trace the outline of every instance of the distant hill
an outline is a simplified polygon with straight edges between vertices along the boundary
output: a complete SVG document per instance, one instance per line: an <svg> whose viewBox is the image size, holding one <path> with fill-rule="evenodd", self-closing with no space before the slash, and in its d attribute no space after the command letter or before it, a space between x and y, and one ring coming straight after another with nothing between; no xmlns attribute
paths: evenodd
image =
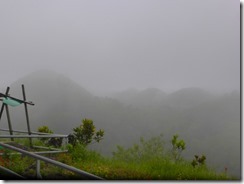
<svg viewBox="0 0 244 184"><path fill-rule="evenodd" d="M106 98L94 96L88 91L70 79L63 75L50 71L38 71L20 79L11 85L10 95L22 98L21 88L21 84L25 84L27 99L33 101L36 105L29 107L31 126L32 130L37 130L38 126L48 125L55 133L63 133L67 134L71 133L73 128L79 126L82 118L88 118L93 119L97 129L101 128L105 130L105 139L99 144L94 144L92 148L109 155L115 149L116 145L129 146L138 141L141 136L148 138L163 133L166 142L170 142L172 135L179 134L182 138L186 140L187 146L184 156L189 159L193 158L194 154L205 154L207 157L207 163L220 170L227 166L230 173L240 177L240 93L231 93L223 95L214 95L208 92L198 88L187 88L168 94L158 89L152 88L141 91L132 89L122 92L116 93ZM24 107L10 107L11 118L14 129L26 129ZM6 115L4 114L0 127L7 127Z"/></svg>
<svg viewBox="0 0 244 184"><path fill-rule="evenodd" d="M127 105L132 105L137 107L144 106L152 107L153 106L157 106L163 103L163 101L165 98L167 94L160 90L155 88L149 88L142 91L139 91L134 89L130 89L122 92L116 93L113 94L112 97Z"/></svg>
<svg viewBox="0 0 244 184"><path fill-rule="evenodd" d="M70 124L81 121L81 117L82 111L78 109L85 108L86 104L92 100L93 95L70 79L61 74L50 71L43 70L45 71L38 71L18 80L10 86L10 94L17 97L22 98L21 84L25 85L27 100L32 100L35 104L35 106L29 106L30 114L30 118L32 122L32 126L35 130L40 126L44 124L49 125L51 128L64 133L71 130ZM21 121L25 121L22 116L23 112L22 112L20 107L19 107L12 110L13 117L17 119L17 122ZM19 128L23 127L22 124L22 123L15 126Z"/></svg>
<svg viewBox="0 0 244 184"><path fill-rule="evenodd" d="M210 93L202 89L198 88L184 88L170 94L168 98L167 103L171 106L175 108L190 108L199 105L204 102L211 100L213 97L214 96Z"/></svg>
<svg viewBox="0 0 244 184"><path fill-rule="evenodd" d="M142 107L147 106L152 107L167 106L178 109L182 109L189 108L195 106L212 99L213 95L210 93L202 89L198 88L187 88L181 89L175 92L168 94L164 92L159 89L153 88L149 88L142 91L139 91L131 89L122 92L116 93L113 94L112 97L127 105L130 105L138 107Z"/></svg>

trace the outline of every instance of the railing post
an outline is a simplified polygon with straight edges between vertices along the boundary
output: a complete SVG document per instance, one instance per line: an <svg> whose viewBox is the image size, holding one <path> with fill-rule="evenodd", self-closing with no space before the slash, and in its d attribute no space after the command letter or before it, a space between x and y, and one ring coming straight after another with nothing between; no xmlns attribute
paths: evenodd
<svg viewBox="0 0 244 184"><path fill-rule="evenodd" d="M64 137L63 139L62 137L62 146L66 148L68 144L68 137Z"/></svg>
<svg viewBox="0 0 244 184"><path fill-rule="evenodd" d="M31 135L31 131L30 127L29 118L27 105L28 104L24 103L25 109L26 118L27 124L28 134ZM26 97L24 85L22 83L22 90L23 96L23 100L26 101ZM30 146L31 147L33 147L32 140L33 139L29 138Z"/></svg>
<svg viewBox="0 0 244 184"><path fill-rule="evenodd" d="M9 128L10 135L13 135L13 132L10 118L9 109L7 104L3 104L1 111L1 114L2 116L2 112L5 106L6 110L7 119ZM5 93L5 95L8 95L10 88L11 87L7 87L7 89ZM11 138L11 141L14 141L14 138Z"/></svg>
<svg viewBox="0 0 244 184"><path fill-rule="evenodd" d="M6 111L8 123L10 135L13 135L12 127L10 117L8 105L5 104ZM11 141L14 141L14 139L15 138L11 137Z"/></svg>
<svg viewBox="0 0 244 184"><path fill-rule="evenodd" d="M36 162L36 173L37 179L42 179L42 177L40 171L40 160L37 159Z"/></svg>

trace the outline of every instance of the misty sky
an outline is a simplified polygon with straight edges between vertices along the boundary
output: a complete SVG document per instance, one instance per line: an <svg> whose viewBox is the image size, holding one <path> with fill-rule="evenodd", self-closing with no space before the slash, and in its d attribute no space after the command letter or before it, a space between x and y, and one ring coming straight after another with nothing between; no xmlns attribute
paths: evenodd
<svg viewBox="0 0 244 184"><path fill-rule="evenodd" d="M219 92L239 89L240 85L240 1L233 0L99 0L0 0L0 58L1 62L0 85L4 87L24 76L41 69L47 69L62 73L68 76L84 87L93 92L103 92L124 90L130 88L144 89L150 87L155 87L167 92L185 87L198 87Z"/></svg>

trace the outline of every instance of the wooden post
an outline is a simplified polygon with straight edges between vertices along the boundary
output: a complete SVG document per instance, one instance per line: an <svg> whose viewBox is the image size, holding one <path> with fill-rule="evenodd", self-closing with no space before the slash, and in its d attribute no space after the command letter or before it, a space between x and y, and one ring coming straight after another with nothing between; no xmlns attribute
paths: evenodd
<svg viewBox="0 0 244 184"><path fill-rule="evenodd" d="M27 105L28 104L24 103L25 109L26 118L27 124L28 134L31 135L31 131L30 127L29 118ZM23 100L26 101L26 97L24 85L22 83L22 90L23 96ZM30 138L29 139L31 148L32 146L32 139Z"/></svg>
<svg viewBox="0 0 244 184"><path fill-rule="evenodd" d="M4 108L5 104L2 104L1 110L0 113L0 121L1 119ZM7 95L9 91L10 88L8 86L7 89L5 93Z"/></svg>
<svg viewBox="0 0 244 184"><path fill-rule="evenodd" d="M8 105L6 104L4 104L4 105L6 109L6 111L8 123L10 135L13 135L13 132L11 122L9 111ZM10 89L8 86L5 94L8 95L8 93ZM14 141L14 138L11 138L11 141Z"/></svg>
<svg viewBox="0 0 244 184"><path fill-rule="evenodd" d="M0 114L0 121L1 119L4 108L4 104L2 104Z"/></svg>

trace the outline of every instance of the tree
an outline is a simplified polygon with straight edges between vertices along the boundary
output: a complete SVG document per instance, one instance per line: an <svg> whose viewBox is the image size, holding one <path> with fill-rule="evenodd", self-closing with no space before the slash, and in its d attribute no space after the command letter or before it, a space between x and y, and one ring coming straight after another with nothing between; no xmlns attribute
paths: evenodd
<svg viewBox="0 0 244 184"><path fill-rule="evenodd" d="M179 135L178 137L178 135L174 135L171 141L173 148L172 147L172 152L173 156L176 161L180 160L182 151L186 149L185 148L186 145L184 140L178 140Z"/></svg>
<svg viewBox="0 0 244 184"><path fill-rule="evenodd" d="M91 143L93 142L91 141L100 142L103 138L104 134L104 130L99 129L101 130L96 131L96 129L93 123L93 120L87 119L83 119L81 125L73 129L74 133L69 135L69 141L72 145L76 145L74 144L78 143L82 144L86 146Z"/></svg>

